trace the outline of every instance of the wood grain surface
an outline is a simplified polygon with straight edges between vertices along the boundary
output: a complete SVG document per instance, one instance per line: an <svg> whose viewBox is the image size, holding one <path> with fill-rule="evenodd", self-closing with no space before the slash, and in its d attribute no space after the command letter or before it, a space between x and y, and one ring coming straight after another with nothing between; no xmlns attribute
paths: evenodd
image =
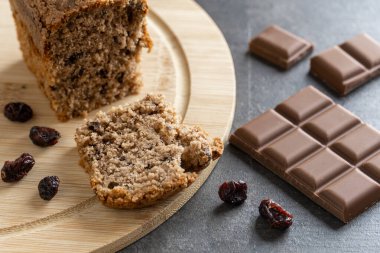
<svg viewBox="0 0 380 253"><path fill-rule="evenodd" d="M30 173L18 183L11 184L0 181L0 209L2 213L0 220L0 252L85 252L92 251L111 252L122 248L147 234L171 216L190 199L205 181L213 169L216 163L211 164L191 186L173 197L152 207L135 210L116 210L105 207L98 202L90 188L87 175L78 164L78 156L73 138L75 129L82 123L82 119L75 119L65 123L58 122L47 100L38 88L35 78L27 69L22 59L9 6L7 1L0 1L0 107L11 101L22 101L31 105L35 112L35 117L29 122L22 124L10 122L4 116L0 115L0 163L17 158L23 152L30 152L35 158L36 164ZM235 77L232 59L227 45L222 35L213 22L201 8L191 0L150 0L151 11L148 18L149 30L154 41L154 49L150 54L144 53L142 63L144 88L141 94L124 99L112 105L122 104L137 100L149 92L158 92L164 94L175 107L185 123L201 126L209 132L211 136L222 136L225 141L232 122L235 104ZM56 146L48 148L40 148L32 144L28 138L29 128L34 125L50 126L61 132L62 138ZM57 196L49 202L41 200L38 195L37 186L39 180L48 175L58 175L62 182ZM109 109L111 105L100 109L105 110ZM90 118L97 112L92 112Z"/></svg>

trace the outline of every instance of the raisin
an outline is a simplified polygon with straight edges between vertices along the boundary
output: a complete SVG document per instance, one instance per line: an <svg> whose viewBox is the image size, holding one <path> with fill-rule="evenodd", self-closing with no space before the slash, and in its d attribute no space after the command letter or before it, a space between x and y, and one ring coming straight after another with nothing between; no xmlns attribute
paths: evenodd
<svg viewBox="0 0 380 253"><path fill-rule="evenodd" d="M125 73L121 72L116 75L116 79L119 83L123 83L124 78L124 74Z"/></svg>
<svg viewBox="0 0 380 253"><path fill-rule="evenodd" d="M55 145L58 141L60 137L61 137L59 132L52 128L46 127L33 126L30 130L30 132L29 136L33 143L38 146L45 147Z"/></svg>
<svg viewBox="0 0 380 253"><path fill-rule="evenodd" d="M100 123L95 121L93 122L88 122L88 129L91 131L97 132L100 131Z"/></svg>
<svg viewBox="0 0 380 253"><path fill-rule="evenodd" d="M97 75L103 78L107 78L108 76L108 71L104 69L101 69L101 70L97 72Z"/></svg>
<svg viewBox="0 0 380 253"><path fill-rule="evenodd" d="M40 197L45 200L50 200L57 194L60 182L59 178L56 176L47 176L40 181L38 185L38 189Z"/></svg>
<svg viewBox="0 0 380 253"><path fill-rule="evenodd" d="M120 184L116 183L118 182L111 182L108 184L108 188L111 189L112 189Z"/></svg>
<svg viewBox="0 0 380 253"><path fill-rule="evenodd" d="M128 23L131 24L133 23L134 19L134 6L129 6L127 9L127 15Z"/></svg>
<svg viewBox="0 0 380 253"><path fill-rule="evenodd" d="M270 199L263 199L259 207L259 211L261 216L266 220L268 221L272 229L273 228L280 229L284 229L288 228L292 225L293 221L293 215L286 211L282 206Z"/></svg>
<svg viewBox="0 0 380 253"><path fill-rule="evenodd" d="M14 161L6 161L1 171L1 177L4 182L15 182L20 180L31 170L35 163L33 156L27 153L23 153L21 156Z"/></svg>
<svg viewBox="0 0 380 253"><path fill-rule="evenodd" d="M155 165L150 163L149 163L143 168L147 170L148 170L152 169Z"/></svg>
<svg viewBox="0 0 380 253"><path fill-rule="evenodd" d="M133 51L127 48L125 48L124 51L125 55L128 56L132 55ZM128 37L132 37L129 32L128 33ZM139 45L139 43L140 39L137 44L136 42L137 45Z"/></svg>
<svg viewBox="0 0 380 253"><path fill-rule="evenodd" d="M4 114L9 120L14 121L21 122L25 122L29 120L33 117L33 111L30 106L22 102L15 102L13 103L8 103L4 108Z"/></svg>
<svg viewBox="0 0 380 253"><path fill-rule="evenodd" d="M247 198L247 184L243 181L239 180L238 182L234 181L224 182L219 188L218 194L219 194L220 199L227 203L234 205L239 205L243 203Z"/></svg>
<svg viewBox="0 0 380 253"><path fill-rule="evenodd" d="M72 54L66 61L65 64L67 65L71 65L76 63L79 59L79 58L83 57L84 54L82 53L76 53Z"/></svg>

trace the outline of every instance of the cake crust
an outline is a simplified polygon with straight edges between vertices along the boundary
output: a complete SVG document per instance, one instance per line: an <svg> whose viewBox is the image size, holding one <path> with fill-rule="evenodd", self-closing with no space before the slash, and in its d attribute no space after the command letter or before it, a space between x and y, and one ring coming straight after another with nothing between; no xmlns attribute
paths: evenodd
<svg viewBox="0 0 380 253"><path fill-rule="evenodd" d="M114 108L107 113L99 112L94 119L86 121L84 125L77 129L75 138L80 156L80 163L90 177L90 185L101 201L109 207L122 208L137 208L151 205L176 193L182 189L187 187L196 180L201 170L205 169L214 160L220 157L223 151L223 143L219 138L211 139L205 131L196 126L188 126L181 124L173 108L165 103L163 96L150 94L140 101L124 106Z"/></svg>

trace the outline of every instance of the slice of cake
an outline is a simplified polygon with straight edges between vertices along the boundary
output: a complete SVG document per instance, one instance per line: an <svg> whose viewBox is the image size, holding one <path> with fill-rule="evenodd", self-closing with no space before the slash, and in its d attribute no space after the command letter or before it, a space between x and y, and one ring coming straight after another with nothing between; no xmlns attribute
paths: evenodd
<svg viewBox="0 0 380 253"><path fill-rule="evenodd" d="M35 74L41 88L51 102L51 106L60 120L67 120L73 117L84 115L88 112L119 99L129 94L137 93L142 85L139 70L140 55L143 47L151 48L152 43L146 29L146 17L148 8L146 0L10 0L18 36L25 61L30 70Z"/></svg>
<svg viewBox="0 0 380 253"><path fill-rule="evenodd" d="M81 159L81 164L90 175L90 184L100 200L110 207L125 208L136 208L150 205L175 193L191 184L197 177L199 172L209 165L211 161L220 157L223 151L223 142L218 138L210 140L207 133L199 127L193 126L188 126L181 124L173 108L167 105L162 95L147 95L144 99L129 105L114 108L107 113L99 112L95 118L86 122L83 126L77 129L75 138Z"/></svg>

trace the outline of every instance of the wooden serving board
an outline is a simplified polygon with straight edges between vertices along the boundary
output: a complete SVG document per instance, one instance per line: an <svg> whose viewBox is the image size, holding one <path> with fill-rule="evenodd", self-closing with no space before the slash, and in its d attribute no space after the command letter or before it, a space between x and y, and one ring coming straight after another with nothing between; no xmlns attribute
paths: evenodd
<svg viewBox="0 0 380 253"><path fill-rule="evenodd" d="M105 207L97 200L90 188L88 176L78 164L79 159L73 138L75 129L82 123L82 119L75 119L65 123L58 122L47 100L38 88L35 78L27 69L22 59L8 1L0 0L0 108L10 101L23 101L31 105L35 112L35 117L28 123L13 123L0 114L0 167L5 160L13 160L24 152L32 153L37 163L29 174L19 182L11 184L0 181L0 252L78 252L99 251L111 252L123 248L151 231L170 217L189 200L205 181L214 167L214 163L204 170L194 184L176 195L154 206L137 210L116 210ZM213 136L221 136L226 140L233 118L235 102L235 79L233 63L229 49L221 33L213 22L199 6L191 0L150 0L151 11L148 18L149 29L154 42L154 49L150 54L144 53L142 63L144 88L140 95L126 98L112 105L122 104L137 100L149 92L163 93L175 106L185 123L202 126ZM55 147L40 148L32 144L28 137L29 130L32 125L50 126L58 130L63 137ZM39 197L37 187L39 180L48 175L57 175L61 180L59 192L52 201L44 201ZM97 112L93 112L88 116L91 117ZM101 109L107 110L110 106Z"/></svg>

